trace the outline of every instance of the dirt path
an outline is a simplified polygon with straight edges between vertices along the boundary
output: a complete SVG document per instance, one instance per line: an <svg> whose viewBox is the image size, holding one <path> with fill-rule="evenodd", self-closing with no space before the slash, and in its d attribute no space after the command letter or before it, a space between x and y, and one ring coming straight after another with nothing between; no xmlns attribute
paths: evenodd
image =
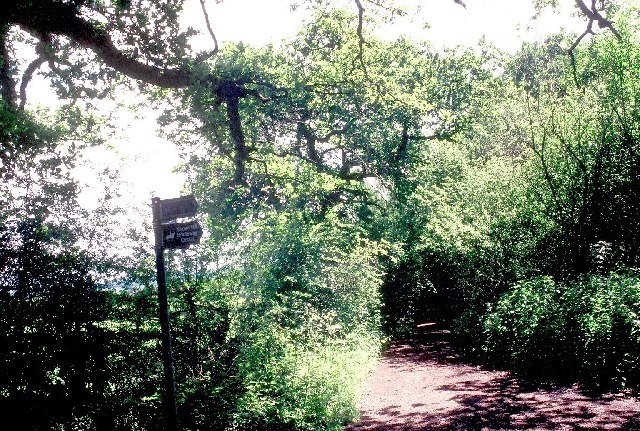
<svg viewBox="0 0 640 431"><path fill-rule="evenodd" d="M616 395L593 398L586 396L576 388L545 390L525 388L507 373L491 371L464 363L452 350L449 343L450 332L433 324L420 325L422 333L411 340L393 343L378 368L370 377L363 391L360 406L362 417L360 421L347 427L347 431L433 431L554 430L589 431L603 430L640 431L640 400Z"/></svg>

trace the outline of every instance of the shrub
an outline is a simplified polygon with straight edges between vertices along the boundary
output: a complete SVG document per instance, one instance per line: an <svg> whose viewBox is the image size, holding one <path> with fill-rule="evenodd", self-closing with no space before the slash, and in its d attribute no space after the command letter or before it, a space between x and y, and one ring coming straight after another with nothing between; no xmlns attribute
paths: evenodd
<svg viewBox="0 0 640 431"><path fill-rule="evenodd" d="M640 387L640 279L633 273L624 274L612 273L607 276L585 275L578 281L560 284L549 277L539 277L519 282L490 307L485 317L483 326L485 337L483 348L488 357L494 364L511 367L521 375L539 381L565 382L578 380L586 387L603 390Z"/></svg>
<svg viewBox="0 0 640 431"><path fill-rule="evenodd" d="M383 278L378 266L378 246L369 240L354 226L328 214L328 219L318 224L308 224L296 218L281 217L267 221L269 227L261 226L261 234L243 244L244 249L237 264L242 275L233 288L236 307L232 314L230 337L234 337L239 348L236 361L243 392L234 408L232 429L244 430L338 430L356 415L355 403L359 384L376 359L380 344L379 287Z"/></svg>
<svg viewBox="0 0 640 431"><path fill-rule="evenodd" d="M497 303L490 307L484 322L485 341L484 348L493 362L499 365L512 367L517 372L538 380L550 378L558 378L565 374L565 370L558 367L562 360L567 358L568 354L565 350L566 338L564 331L564 316L560 308L560 289L551 277L537 277L516 284L510 291L503 295Z"/></svg>
<svg viewBox="0 0 640 431"><path fill-rule="evenodd" d="M327 340L314 346L306 346L287 338L286 333L269 330L256 335L257 343L248 344L243 354L240 369L246 389L237 406L233 428L243 430L341 430L344 424L356 417L355 398L360 383L373 364L378 351L379 341L374 337L364 335L354 336L349 340Z"/></svg>
<svg viewBox="0 0 640 431"><path fill-rule="evenodd" d="M613 273L607 277L599 276L589 276L574 284L567 291L563 299L566 307L566 313L571 316L576 328L579 342L581 365L581 378L585 384L598 388L607 389L611 387L620 388L640 388L640 280L637 276Z"/></svg>

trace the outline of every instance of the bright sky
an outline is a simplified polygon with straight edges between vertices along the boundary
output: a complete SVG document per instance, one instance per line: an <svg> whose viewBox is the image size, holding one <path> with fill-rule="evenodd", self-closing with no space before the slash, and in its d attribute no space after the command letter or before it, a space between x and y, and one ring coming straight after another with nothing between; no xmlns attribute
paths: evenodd
<svg viewBox="0 0 640 431"><path fill-rule="evenodd" d="M428 39L436 45L473 45L484 35L502 49L513 51L519 47L522 40L530 40L563 28L580 29L585 27L584 21L568 18L573 6L573 0L560 0L561 13L544 13L538 20L532 21L534 13L533 0L464 0L467 7L463 7L451 0L396 0L397 4L407 8L410 17L394 22L392 33L398 32L411 35L417 39ZM222 41L243 41L254 44L275 43L286 37L294 35L300 26L305 11L291 12L290 5L295 0L225 0L218 4L209 0L207 8L213 29L218 39ZM198 29L205 29L199 0L192 0L185 11L185 24ZM196 46L210 46L210 37L206 33L197 41ZM355 3L350 0L342 1L355 12ZM424 29L425 21L429 23L430 29Z"/></svg>
<svg viewBox="0 0 640 431"><path fill-rule="evenodd" d="M461 7L452 0L429 0L423 1L413 0L412 4L422 4L422 14L430 24L430 28L420 33L423 37L429 40L435 45L475 45L480 38L484 36L499 48L513 52L519 48L523 40L530 41L542 38L551 32L557 31L564 27L568 29L578 30L585 27L585 23L577 19L571 19L570 15L573 5L572 0L560 0L559 3L563 6L558 14L547 11L536 20L532 19L535 13L533 6L533 0L465 0L466 8Z"/></svg>
<svg viewBox="0 0 640 431"><path fill-rule="evenodd" d="M388 38L403 33L417 39L428 39L436 46L475 45L482 35L498 47L510 51L516 50L524 40L538 39L552 31L556 31L563 27L578 31L586 26L583 21L571 20L566 9L561 14L547 13L537 20L531 20L534 14L531 0L466 0L466 9L450 0L398 0L398 4L408 5L410 18L401 19L383 31ZM136 202L149 202L151 195L163 198L179 197L184 179L170 170L178 162L175 147L155 135L155 116L150 111L144 120L128 118L123 125L126 131L125 137L114 143L115 152L110 157L102 153L97 157L95 170L101 165L122 162L126 198ZM295 12L291 12L290 5L295 0L225 0L220 3L213 0L208 0L207 8L213 30L221 44L240 41L258 45L276 43L295 34L300 27L305 12L302 8ZM182 23L202 31L202 35L193 40L193 46L200 49L211 48L213 43L207 32L199 0L191 0L185 11ZM85 205L90 206L95 185L90 176L86 181L87 188L84 197ZM345 4L355 10L355 3L350 0L345 0ZM567 4L571 5L571 0L560 0ZM425 20L430 25L425 29Z"/></svg>

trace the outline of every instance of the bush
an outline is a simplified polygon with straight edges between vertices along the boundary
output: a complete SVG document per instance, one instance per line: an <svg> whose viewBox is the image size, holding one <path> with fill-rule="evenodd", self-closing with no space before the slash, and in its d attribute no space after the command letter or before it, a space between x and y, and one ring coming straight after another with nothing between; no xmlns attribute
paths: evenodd
<svg viewBox="0 0 640 431"><path fill-rule="evenodd" d="M254 335L256 343L248 344L246 350L242 352L240 371L244 378L245 391L237 406L233 428L243 430L341 430L344 424L356 417L355 398L360 383L373 364L378 351L379 340L370 336L353 336L351 340L327 340L314 346L306 346L288 338L285 332L279 332L271 329Z"/></svg>
<svg viewBox="0 0 640 431"><path fill-rule="evenodd" d="M581 377L587 385L605 389L610 387L623 388L640 388L640 279L636 276L624 274L612 274L607 277L597 276L586 277L568 290L564 299L568 313L574 319L580 341Z"/></svg>
<svg viewBox="0 0 640 431"><path fill-rule="evenodd" d="M232 288L235 308L229 336L235 339L239 348L236 360L242 392L234 410L232 428L240 430L338 430L358 413L355 407L358 386L377 358L380 345L379 287L383 276L378 267L378 246L367 239L355 226L329 214L326 220L312 225L296 217L279 217L266 221L266 226L259 226L261 234L242 244L243 250L235 254L241 258L234 264L243 276L229 282L239 283Z"/></svg>
<svg viewBox="0 0 640 431"><path fill-rule="evenodd" d="M15 228L0 224L0 361L3 365L0 374L0 396L7 423L20 423L21 429L37 430L109 428L110 413L105 406L105 394L109 372L107 358L113 337L99 326L107 319L111 305L108 296L92 277L92 263L86 256L63 243L64 248L55 243L62 231L36 217L19 222Z"/></svg>
<svg viewBox="0 0 640 431"><path fill-rule="evenodd" d="M563 315L560 311L559 290L555 282L549 277L539 277L518 283L494 305L490 307L484 322L484 329L486 337L484 348L492 361L498 365L511 367L518 372L534 379L558 378L565 373L564 369L560 370L558 366L567 355L564 349L566 342L564 331Z"/></svg>
<svg viewBox="0 0 640 431"><path fill-rule="evenodd" d="M539 277L519 282L490 307L485 317L483 326L485 337L483 349L493 364L510 367L523 376L539 381L550 381L559 382L578 381L587 387L602 390L631 388L638 389L640 385L640 278L635 274L622 274L612 273L608 276L584 275L579 281L563 284L559 284L549 277Z"/></svg>

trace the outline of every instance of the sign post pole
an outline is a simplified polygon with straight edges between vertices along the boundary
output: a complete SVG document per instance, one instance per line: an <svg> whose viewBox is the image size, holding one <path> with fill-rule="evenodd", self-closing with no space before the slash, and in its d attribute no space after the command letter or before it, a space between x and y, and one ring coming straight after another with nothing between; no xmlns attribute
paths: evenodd
<svg viewBox="0 0 640 431"><path fill-rule="evenodd" d="M161 206L159 198L152 198L153 220L155 239L156 269L157 274L159 313L162 336L162 351L165 379L165 395L163 400L168 431L178 431L175 385L171 342L170 325L165 273L164 251Z"/></svg>

